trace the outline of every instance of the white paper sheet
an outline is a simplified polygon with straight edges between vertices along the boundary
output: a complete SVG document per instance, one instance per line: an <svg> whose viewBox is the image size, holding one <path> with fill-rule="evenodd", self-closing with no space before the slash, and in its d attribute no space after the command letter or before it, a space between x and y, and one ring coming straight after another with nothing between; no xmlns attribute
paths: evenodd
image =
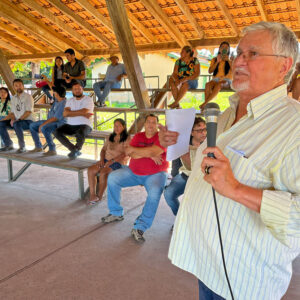
<svg viewBox="0 0 300 300"><path fill-rule="evenodd" d="M176 144L168 147L167 152L167 161L171 161L183 155L188 152L189 148L189 144L191 131L194 123L196 111L193 107L189 109L182 109L166 110L166 124L169 130L178 132L179 134L178 140Z"/></svg>

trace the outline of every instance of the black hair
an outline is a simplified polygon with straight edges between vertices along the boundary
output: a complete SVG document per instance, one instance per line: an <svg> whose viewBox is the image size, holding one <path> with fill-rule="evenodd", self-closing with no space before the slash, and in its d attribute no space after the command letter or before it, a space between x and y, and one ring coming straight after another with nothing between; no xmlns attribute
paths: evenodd
<svg viewBox="0 0 300 300"><path fill-rule="evenodd" d="M71 55L75 55L75 53L74 49L70 48L67 49L67 51L66 49L64 53L67 54L67 53Z"/></svg>
<svg viewBox="0 0 300 300"><path fill-rule="evenodd" d="M203 118L199 117L196 117L194 121L194 123L192 129L193 130L195 126L201 123L207 124L206 123L206 122ZM190 137L190 145L192 145L193 136L191 134Z"/></svg>
<svg viewBox="0 0 300 300"><path fill-rule="evenodd" d="M125 142L127 139L129 135L128 134L126 126L126 122L122 119L120 118L118 118L114 120L114 125L117 122L121 123L121 124L124 128L124 129L121 133L120 135L120 139L119 143ZM113 143L114 143L114 139L116 135L116 134L114 131L109 137L109 141Z"/></svg>
<svg viewBox="0 0 300 300"><path fill-rule="evenodd" d="M63 86L59 86L57 87L53 87L53 91L57 93L61 98L65 98L66 96L66 88Z"/></svg>
<svg viewBox="0 0 300 300"><path fill-rule="evenodd" d="M79 85L81 86L80 82L78 80L74 80L73 82L72 80L71 87L72 88L74 87L72 86Z"/></svg>
<svg viewBox="0 0 300 300"><path fill-rule="evenodd" d="M145 120L146 122L149 117L153 117L156 118L157 122L159 122L159 119L157 115L153 114L148 114L145 118Z"/></svg>
<svg viewBox="0 0 300 300"><path fill-rule="evenodd" d="M24 86L23 80L19 78L17 78L13 80L13 85L15 82L19 82L23 84Z"/></svg>
<svg viewBox="0 0 300 300"><path fill-rule="evenodd" d="M7 92L7 96L6 98L2 109L1 112L2 113L6 111L8 102L11 100L9 90L5 87L1 87L0 90L5 90Z"/></svg>
<svg viewBox="0 0 300 300"><path fill-rule="evenodd" d="M226 61L225 64L224 72L225 76L229 73L230 69L230 65L228 61ZM224 41L220 44L219 49L224 45L228 45L229 49L228 50L228 54L230 54L230 44L226 41ZM213 73L213 76L216 76L218 72L219 66L219 62L215 69ZM218 54L220 54L220 51L218 51Z"/></svg>
<svg viewBox="0 0 300 300"><path fill-rule="evenodd" d="M190 46L185 46L181 49L190 54L190 57L193 57L194 53L194 52Z"/></svg>
<svg viewBox="0 0 300 300"><path fill-rule="evenodd" d="M62 58L63 57L57 56L54 61L54 81L57 77L57 72L58 68L56 64L56 60L59 59L62 61L61 69L63 73L64 69L64 62Z"/></svg>

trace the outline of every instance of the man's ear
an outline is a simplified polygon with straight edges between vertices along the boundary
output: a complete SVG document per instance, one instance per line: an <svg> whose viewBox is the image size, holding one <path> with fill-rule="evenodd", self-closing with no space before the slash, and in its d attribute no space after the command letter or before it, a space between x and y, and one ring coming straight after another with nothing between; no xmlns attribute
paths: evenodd
<svg viewBox="0 0 300 300"><path fill-rule="evenodd" d="M282 76L284 78L288 72L289 72L292 67L293 63L293 59L290 57L286 57L288 58L284 58L284 62L282 64L281 68L280 73Z"/></svg>

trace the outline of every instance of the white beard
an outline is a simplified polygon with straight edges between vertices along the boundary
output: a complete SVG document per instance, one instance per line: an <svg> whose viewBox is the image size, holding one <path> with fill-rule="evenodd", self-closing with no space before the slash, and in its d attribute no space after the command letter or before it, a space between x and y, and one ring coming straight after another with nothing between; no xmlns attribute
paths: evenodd
<svg viewBox="0 0 300 300"><path fill-rule="evenodd" d="M249 83L250 85L249 81L246 81L235 85L233 82L234 82L234 80L231 84L231 87L234 91L239 92L249 89Z"/></svg>

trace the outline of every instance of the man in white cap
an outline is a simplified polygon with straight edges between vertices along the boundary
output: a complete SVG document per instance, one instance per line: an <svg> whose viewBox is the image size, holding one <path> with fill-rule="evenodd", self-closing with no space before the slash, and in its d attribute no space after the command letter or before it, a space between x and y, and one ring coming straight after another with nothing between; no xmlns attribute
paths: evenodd
<svg viewBox="0 0 300 300"><path fill-rule="evenodd" d="M112 88L113 89L118 89L121 87L122 83L122 78L126 76L126 73L124 64L120 63L119 64L119 59L117 55L113 55L109 58L111 62L112 63L108 66L106 74L104 81L96 82L93 86L94 91L97 97L97 100L95 104L100 107L102 107L106 106L105 101L105 99L108 95Z"/></svg>

